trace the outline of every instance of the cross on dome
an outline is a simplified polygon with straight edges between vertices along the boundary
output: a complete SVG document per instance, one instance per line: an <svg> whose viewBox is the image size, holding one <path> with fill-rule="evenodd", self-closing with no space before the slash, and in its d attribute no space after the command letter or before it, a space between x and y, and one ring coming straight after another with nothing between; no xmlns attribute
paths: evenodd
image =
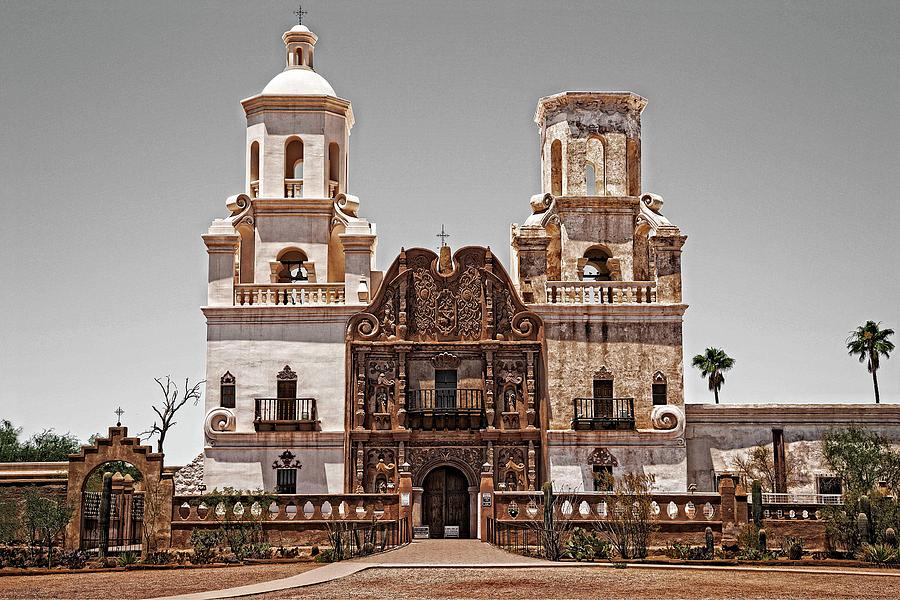
<svg viewBox="0 0 900 600"><path fill-rule="evenodd" d="M444 227L443 223L441 227L441 232L435 236L441 238L441 247L446 246L446 238L450 237L450 234L445 233Z"/></svg>
<svg viewBox="0 0 900 600"><path fill-rule="evenodd" d="M302 25L302 19L304 15L308 14L308 11L304 11L302 8L302 5L298 4L298 8L293 14L297 15L298 21L298 25Z"/></svg>

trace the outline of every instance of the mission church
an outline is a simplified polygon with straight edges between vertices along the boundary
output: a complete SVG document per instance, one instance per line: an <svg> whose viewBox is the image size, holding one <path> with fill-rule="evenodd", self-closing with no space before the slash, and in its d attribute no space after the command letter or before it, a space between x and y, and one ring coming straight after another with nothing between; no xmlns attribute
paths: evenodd
<svg viewBox="0 0 900 600"><path fill-rule="evenodd" d="M257 94L241 101L247 120L245 190L227 199L227 217L215 220L203 238L208 254L206 413L203 476L206 488L264 489L284 494L394 492L402 470L411 472L413 520L439 536L446 525L457 525L462 536L476 536L480 475L487 470L502 490L537 490L548 480L559 489L599 491L611 475L637 470L654 476L658 491L715 490L718 475L730 469L730 456L756 444L772 444L782 461L791 443L807 443L836 422L882 422L859 406L818 416L809 410L754 407L684 406L682 327L687 306L682 301L681 255L687 236L663 215L663 199L641 187L641 116L648 101L632 92L563 92L539 99L534 117L539 133L542 190L522 203L523 223L510 226L509 268L486 246L403 249L384 272L376 269L377 229L349 188L349 135L355 119L352 108L314 68L317 36L302 24L283 34L286 67ZM818 464L812 460L806 489L815 491Z"/></svg>

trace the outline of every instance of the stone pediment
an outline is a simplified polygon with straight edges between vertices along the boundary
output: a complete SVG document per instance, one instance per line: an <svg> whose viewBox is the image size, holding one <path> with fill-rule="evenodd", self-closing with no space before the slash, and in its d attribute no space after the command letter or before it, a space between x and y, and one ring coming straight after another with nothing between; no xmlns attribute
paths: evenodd
<svg viewBox="0 0 900 600"><path fill-rule="evenodd" d="M351 317L348 326L348 339L352 341L457 341L518 340L539 341L543 335L541 319L525 307L505 270L494 258L489 248L465 247L454 253L452 261L441 268L438 255L431 250L419 248L402 251L386 273L384 281L372 303L362 312Z"/></svg>

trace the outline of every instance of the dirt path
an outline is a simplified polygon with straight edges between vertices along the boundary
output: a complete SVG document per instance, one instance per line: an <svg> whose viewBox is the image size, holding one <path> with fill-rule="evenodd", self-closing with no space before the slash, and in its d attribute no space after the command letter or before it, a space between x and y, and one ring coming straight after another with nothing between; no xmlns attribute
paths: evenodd
<svg viewBox="0 0 900 600"><path fill-rule="evenodd" d="M325 584L251 597L257 600L300 598L348 598L361 599L390 597L411 598L539 598L544 599L571 598L688 599L693 600L716 599L786 599L807 600L845 598L897 598L898 578L860 575L841 576L818 574L773 572L753 573L735 571L589 568L411 569L373 569Z"/></svg>
<svg viewBox="0 0 900 600"><path fill-rule="evenodd" d="M314 563L294 563L290 564L258 565L235 567L191 569L147 570L29 576L0 576L0 599L7 600L32 599L111 599L122 598L135 599L220 589L291 576L318 566Z"/></svg>

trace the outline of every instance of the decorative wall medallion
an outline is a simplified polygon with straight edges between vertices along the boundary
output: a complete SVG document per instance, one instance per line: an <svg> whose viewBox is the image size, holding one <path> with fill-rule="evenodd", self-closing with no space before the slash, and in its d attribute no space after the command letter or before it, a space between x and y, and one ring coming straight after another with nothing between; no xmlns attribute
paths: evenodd
<svg viewBox="0 0 900 600"><path fill-rule="evenodd" d="M302 465L299 460L295 460L295 456L289 449L285 449L283 453L279 455L278 459L272 463L272 469L301 469Z"/></svg>
<svg viewBox="0 0 900 600"><path fill-rule="evenodd" d="M456 303L454 295L452 291L448 289L444 289L438 293L436 301L436 314L435 323L438 331L445 335L450 335L455 330L457 318Z"/></svg>
<svg viewBox="0 0 900 600"><path fill-rule="evenodd" d="M447 352L443 352L432 357L431 362L435 369L455 369L459 367L460 359L454 354Z"/></svg>
<svg viewBox="0 0 900 600"><path fill-rule="evenodd" d="M285 365L283 369L277 374L276 378L279 380L297 380L297 374L293 371L289 365Z"/></svg>

